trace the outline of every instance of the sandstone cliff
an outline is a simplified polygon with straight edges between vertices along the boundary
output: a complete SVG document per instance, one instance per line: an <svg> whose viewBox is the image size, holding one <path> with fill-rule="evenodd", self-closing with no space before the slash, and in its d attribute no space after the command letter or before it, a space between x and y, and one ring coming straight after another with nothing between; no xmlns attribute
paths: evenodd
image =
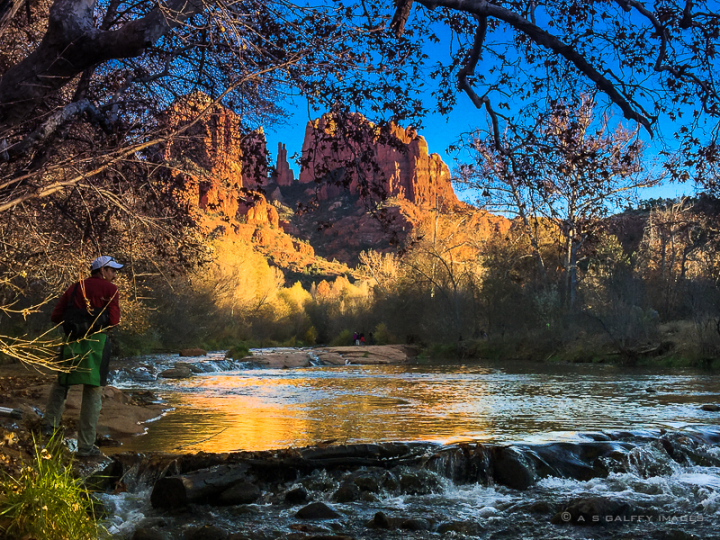
<svg viewBox="0 0 720 540"><path fill-rule="evenodd" d="M263 196L249 192L266 184L267 170L267 153L265 137L262 129L243 133L241 119L232 111L220 105L214 104L212 99L201 93L195 93L173 104L162 119L164 124L173 131L183 127L194 121L190 126L168 142L164 149L164 161L178 166L171 169L171 173L182 186L182 196L192 212L200 209L201 224L214 225L211 216L223 220L232 220L243 217L247 223L268 223L277 227L278 223L277 211L269 205Z"/></svg>
<svg viewBox="0 0 720 540"><path fill-rule="evenodd" d="M279 143L276 167L272 178L268 179L266 140L262 130L243 133L240 118L231 111L216 105L206 96L195 94L175 104L167 113L165 121L170 128L180 128L205 109L205 114L188 129L165 146L164 157L176 181L182 185L181 195L207 231L223 231L251 243L278 266L294 272L304 272L308 267L327 266L330 273L348 271L316 258L315 252L327 258L354 265L361 250L396 250L429 228L449 229L456 225L464 230L454 234L466 240L486 238L509 227L508 220L477 211L458 201L452 188L449 171L438 155L429 153L426 141L413 130L391 125L383 131L360 115L351 115L347 125L338 125L329 115L308 124L303 150L304 165L299 181L295 180L287 160L287 149ZM298 207L317 206L313 212L293 213ZM366 211L372 203L380 203L373 213ZM253 190L263 188L267 196ZM328 176L336 182L323 182Z"/></svg>
<svg viewBox="0 0 720 540"><path fill-rule="evenodd" d="M422 207L451 210L460 205L452 187L449 169L438 154L429 154L427 142L412 128L405 129L394 124L383 130L358 114L349 115L341 120L327 113L319 119L308 123L302 150L302 167L299 182L303 184L314 182L319 185L318 196L322 200L337 196L346 186L351 193L380 200L389 197L403 199Z"/></svg>

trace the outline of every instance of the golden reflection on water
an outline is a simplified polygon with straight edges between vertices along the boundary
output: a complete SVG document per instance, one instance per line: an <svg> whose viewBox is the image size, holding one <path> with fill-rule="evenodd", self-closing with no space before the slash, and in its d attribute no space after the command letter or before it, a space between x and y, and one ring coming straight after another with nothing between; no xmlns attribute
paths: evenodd
<svg viewBox="0 0 720 540"><path fill-rule="evenodd" d="M203 391L177 393L170 395L169 405L176 408L162 419L148 425L148 434L127 441L115 451L224 452L238 450L264 450L285 447L304 447L327 441L342 443L393 440L432 440L446 442L467 438L468 424L466 415L455 413L444 415L439 422L436 410L451 399L456 400L456 385L435 382L429 386L426 382L400 379L370 378L252 377L219 374L208 377L200 377L178 384L178 388ZM481 436L483 423L475 421L474 426L475 433ZM474 385L475 398L483 393L482 385Z"/></svg>
<svg viewBox="0 0 720 540"><path fill-rule="evenodd" d="M148 426L148 434L132 439L113 451L219 452L311 446L328 440L337 443L425 440L438 442L520 440L541 443L550 433L554 439L573 439L578 433L603 429L625 429L647 425L670 425L679 421L705 420L688 401L700 402L720 389L720 378L675 377L667 388L658 385L667 379L654 376L622 376L611 371L567 373L567 369L550 373L523 372L507 373L500 370L474 367L348 366L341 368L318 368L303 370L254 370L225 374L211 374L173 382L159 392L175 410ZM648 386L659 386L656 393L645 392Z"/></svg>

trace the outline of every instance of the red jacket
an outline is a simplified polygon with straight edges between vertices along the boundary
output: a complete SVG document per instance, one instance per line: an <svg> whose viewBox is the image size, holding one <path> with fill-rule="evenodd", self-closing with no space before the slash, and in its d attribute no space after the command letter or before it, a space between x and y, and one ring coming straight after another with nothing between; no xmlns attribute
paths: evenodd
<svg viewBox="0 0 720 540"><path fill-rule="evenodd" d="M101 309L108 305L109 325L117 325L120 320L119 295L117 286L99 276L92 276L79 283L74 299L75 306L81 308L86 307L85 298L87 299L91 308L97 308ZM53 310L51 317L52 322L58 324L63 322L66 308L69 302L77 283L70 286L62 296Z"/></svg>

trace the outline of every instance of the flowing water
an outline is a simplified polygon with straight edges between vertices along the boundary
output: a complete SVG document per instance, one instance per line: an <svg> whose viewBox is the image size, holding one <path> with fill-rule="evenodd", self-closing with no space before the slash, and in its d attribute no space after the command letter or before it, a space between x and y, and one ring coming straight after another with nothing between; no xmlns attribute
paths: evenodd
<svg viewBox="0 0 720 540"><path fill-rule="evenodd" d="M152 388L173 410L148 426L148 434L126 442L122 450L147 451L207 451L258 450L307 446L330 440L346 443L419 440L446 443L461 441L505 442L538 442L576 439L582 433L600 430L626 430L648 428L678 428L691 425L719 423L719 413L702 411L701 405L720 402L720 376L701 372L673 373L631 372L610 366L552 366L518 363L492 367L459 364L436 366L411 365L318 367L279 370L257 369L241 363L222 366L232 370L199 374L190 379L137 381L126 371L112 383L123 388ZM167 366L155 363L156 372ZM202 363L215 367L212 360Z"/></svg>
<svg viewBox="0 0 720 540"><path fill-rule="evenodd" d="M319 530L303 529L294 515L298 508L277 503L278 494L265 493L265 504L253 505L242 511L206 506L196 507L187 521L176 517L176 526L188 530L205 520L231 531L248 531L248 538L284 538L301 531L317 534L348 534L356 538L432 538L442 535L457 538L688 538L720 538L716 532L720 516L720 447L710 440L720 432L720 413L701 410L702 405L720 403L720 375L689 371L666 373L621 369L611 366L555 366L515 363L488 365L323 366L282 370L254 369L250 364L226 362L218 355L197 362L204 372L184 380L155 379L156 373L179 359L161 356L147 361L144 367L118 372L112 384L125 388L152 389L172 410L148 426L147 434L128 440L116 451L219 452L306 447L330 441L335 445L400 441L423 441L454 449L460 441L509 446L528 452L547 443L568 442L579 446L592 440L632 440L634 447L617 468L608 461L606 475L583 480L541 475L526 489L514 489L493 481L451 480L436 467L424 467L426 490L381 489L361 501L333 504L344 518L312 524ZM116 506L114 530L119 537L158 518L144 498L132 493L106 500ZM360 472L323 471L272 489L279 490L301 485L307 488L311 499L332 503L333 493ZM584 516L597 516L595 524L567 525L561 512L584 501L591 510ZM376 530L365 526L379 510L400 520L389 530ZM671 442L677 447L672 460L657 440L667 432L678 435ZM400 528L401 518L425 523L418 532ZM401 478L403 470L398 467L389 472ZM700 432L706 439L689 440ZM634 432L622 439L617 432Z"/></svg>

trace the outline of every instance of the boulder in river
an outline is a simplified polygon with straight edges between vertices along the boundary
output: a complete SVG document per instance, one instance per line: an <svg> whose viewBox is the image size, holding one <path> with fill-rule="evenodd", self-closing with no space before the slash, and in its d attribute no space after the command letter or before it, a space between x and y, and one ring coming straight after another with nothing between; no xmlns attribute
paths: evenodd
<svg viewBox="0 0 720 540"><path fill-rule="evenodd" d="M493 460L493 477L495 481L501 484L514 489L523 490L527 489L535 483L536 479L535 467L520 450L510 447L496 447L492 448Z"/></svg>
<svg viewBox="0 0 720 540"><path fill-rule="evenodd" d="M712 412L716 412L720 411L720 406L715 404L705 404L700 408L704 411Z"/></svg>
<svg viewBox="0 0 720 540"><path fill-rule="evenodd" d="M174 367L177 369L189 369L193 373L198 374L204 372L198 365L194 363L184 362L176 362Z"/></svg>
<svg viewBox="0 0 720 540"><path fill-rule="evenodd" d="M228 540L229 533L222 529L214 525L205 524L192 532L187 537L188 540Z"/></svg>
<svg viewBox="0 0 720 540"><path fill-rule="evenodd" d="M573 500L561 511L557 513L551 520L551 523L556 525L565 524L571 524L587 526L600 525L607 525L622 521L624 517L635 513L630 505L624 502L600 497L590 497Z"/></svg>
<svg viewBox="0 0 720 540"><path fill-rule="evenodd" d="M130 540L170 540L170 534L155 527L151 527L149 528L140 528L136 530Z"/></svg>
<svg viewBox="0 0 720 540"><path fill-rule="evenodd" d="M425 531L430 530L431 526L430 522L423 518L410 518L402 521L400 525L400 529L411 531Z"/></svg>
<svg viewBox="0 0 720 540"><path fill-rule="evenodd" d="M308 494L307 490L303 487L298 487L288 491L285 495L285 502L291 504L300 504L305 503L308 499Z"/></svg>
<svg viewBox="0 0 720 540"><path fill-rule="evenodd" d="M257 501L261 496L261 490L253 484L245 481L241 481L222 492L218 499L218 504L223 505L234 505L251 504Z"/></svg>
<svg viewBox="0 0 720 540"><path fill-rule="evenodd" d="M162 371L159 375L159 377L169 379L180 379L189 378L193 375L192 371L188 368L183 367L179 368L172 368Z"/></svg>
<svg viewBox="0 0 720 540"><path fill-rule="evenodd" d="M302 508L296 513L296 517L309 520L318 519L335 519L341 517L339 513L324 503L320 502L314 502Z"/></svg>
<svg viewBox="0 0 720 540"><path fill-rule="evenodd" d="M159 479L155 484L151 493L151 503L154 508L176 508L192 503L206 504L216 502L221 494L232 486L246 480L245 476L248 466L243 464L233 464L231 465L220 465L206 469L201 469L184 475L168 476Z"/></svg>
<svg viewBox="0 0 720 540"><path fill-rule="evenodd" d="M345 483L338 488L335 492L332 497L333 501L340 503L345 503L357 501L361 495L361 490L356 484L352 483Z"/></svg>

